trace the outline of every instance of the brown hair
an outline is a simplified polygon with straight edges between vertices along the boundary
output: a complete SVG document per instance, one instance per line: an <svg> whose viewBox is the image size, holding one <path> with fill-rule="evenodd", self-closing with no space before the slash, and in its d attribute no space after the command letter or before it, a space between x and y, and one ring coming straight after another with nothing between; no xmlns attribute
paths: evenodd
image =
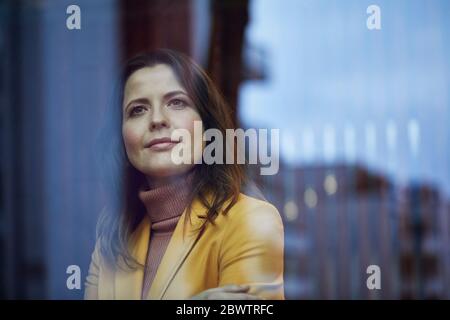
<svg viewBox="0 0 450 320"><path fill-rule="evenodd" d="M160 64L165 64L172 68L179 82L187 91L194 103L201 117L204 129L215 128L221 131L225 137L225 129L235 129L236 125L232 112L208 75L193 61L185 55L175 51L166 49L159 49L152 52L139 55L129 60L121 74L114 101L110 103L113 109L106 112L105 126L98 142L101 149L100 166L103 170L103 180L106 184L108 203L101 215L97 230L97 236L102 256L110 263L115 264L118 258L122 258L128 267L136 266L137 261L132 257L128 246L133 232L141 221L145 213L145 208L138 197L138 189L144 182L145 176L131 165L126 155L121 132L123 91L127 79L136 71L145 67L150 67ZM236 202L242 187L246 181L244 166L236 163L227 165L224 159L223 164L206 165L202 163L195 166L194 181L192 190L189 196L188 214L191 214L192 201L197 197L207 209L206 215L201 218L212 223L227 200L232 199L222 213L226 214ZM208 202L207 194L211 194L212 201Z"/></svg>

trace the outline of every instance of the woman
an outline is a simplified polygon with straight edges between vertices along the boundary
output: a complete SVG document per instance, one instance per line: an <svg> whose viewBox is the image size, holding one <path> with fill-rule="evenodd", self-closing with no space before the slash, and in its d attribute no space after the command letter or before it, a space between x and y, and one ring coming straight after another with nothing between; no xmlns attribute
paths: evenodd
<svg viewBox="0 0 450 320"><path fill-rule="evenodd" d="M184 55L170 50L159 50L133 58L125 67L120 86L120 106L106 114L113 117L122 130L110 131L102 146L108 148L101 164L124 178L120 181L110 180L106 185L116 188L109 193L114 203L106 208L99 223L97 244L94 250L86 282L85 299L284 299L283 280L283 226L277 209L267 202L245 195L241 191L245 184L244 171L240 164L206 164L201 161L202 151L207 145L202 136L194 135L194 122L201 122L203 130L215 128L225 134L225 129L235 128L230 112L211 80L201 68ZM191 161L179 164L173 161L172 149L182 146L191 151ZM192 140L174 139L172 135L177 129L191 133ZM118 157L112 154L115 150L119 150ZM112 162L115 169L107 165Z"/></svg>

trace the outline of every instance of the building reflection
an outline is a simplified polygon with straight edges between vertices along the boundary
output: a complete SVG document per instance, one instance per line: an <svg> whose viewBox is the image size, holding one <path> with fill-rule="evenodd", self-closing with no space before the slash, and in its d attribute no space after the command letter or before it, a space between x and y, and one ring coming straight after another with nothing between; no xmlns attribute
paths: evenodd
<svg viewBox="0 0 450 320"><path fill-rule="evenodd" d="M267 197L282 214L285 225L285 273L286 295L289 299L425 299L445 298L448 294L449 264L449 222L448 218L450 206L448 199L432 186L423 184L398 185L381 174L371 172L359 165L289 167L282 165L277 176L259 176L257 168L250 168L251 175ZM368 276L366 270L369 265L378 265L381 270L381 290L368 290L366 283Z"/></svg>

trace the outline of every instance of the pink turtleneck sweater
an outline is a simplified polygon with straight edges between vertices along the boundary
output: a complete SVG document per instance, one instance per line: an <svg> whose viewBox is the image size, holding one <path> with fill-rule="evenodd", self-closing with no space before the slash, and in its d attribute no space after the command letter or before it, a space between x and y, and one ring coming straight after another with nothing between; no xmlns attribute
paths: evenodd
<svg viewBox="0 0 450 320"><path fill-rule="evenodd" d="M151 229L142 291L142 299L145 299L149 291L159 265L162 259L178 221L188 204L188 197L190 189L192 185L194 171L191 171L170 184L148 190L140 190L139 197L145 206L151 222Z"/></svg>

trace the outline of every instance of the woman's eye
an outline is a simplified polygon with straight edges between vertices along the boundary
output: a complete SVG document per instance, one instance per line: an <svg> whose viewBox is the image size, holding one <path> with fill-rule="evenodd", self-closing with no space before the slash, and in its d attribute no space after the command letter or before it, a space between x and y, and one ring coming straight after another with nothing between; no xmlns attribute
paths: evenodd
<svg viewBox="0 0 450 320"><path fill-rule="evenodd" d="M188 105L187 104L185 101L184 101L180 99L174 99L169 102L169 106L171 106L177 108L182 108Z"/></svg>
<svg viewBox="0 0 450 320"><path fill-rule="evenodd" d="M131 109L130 114L131 116L138 115L144 112L145 110L146 109L142 106L135 106Z"/></svg>

